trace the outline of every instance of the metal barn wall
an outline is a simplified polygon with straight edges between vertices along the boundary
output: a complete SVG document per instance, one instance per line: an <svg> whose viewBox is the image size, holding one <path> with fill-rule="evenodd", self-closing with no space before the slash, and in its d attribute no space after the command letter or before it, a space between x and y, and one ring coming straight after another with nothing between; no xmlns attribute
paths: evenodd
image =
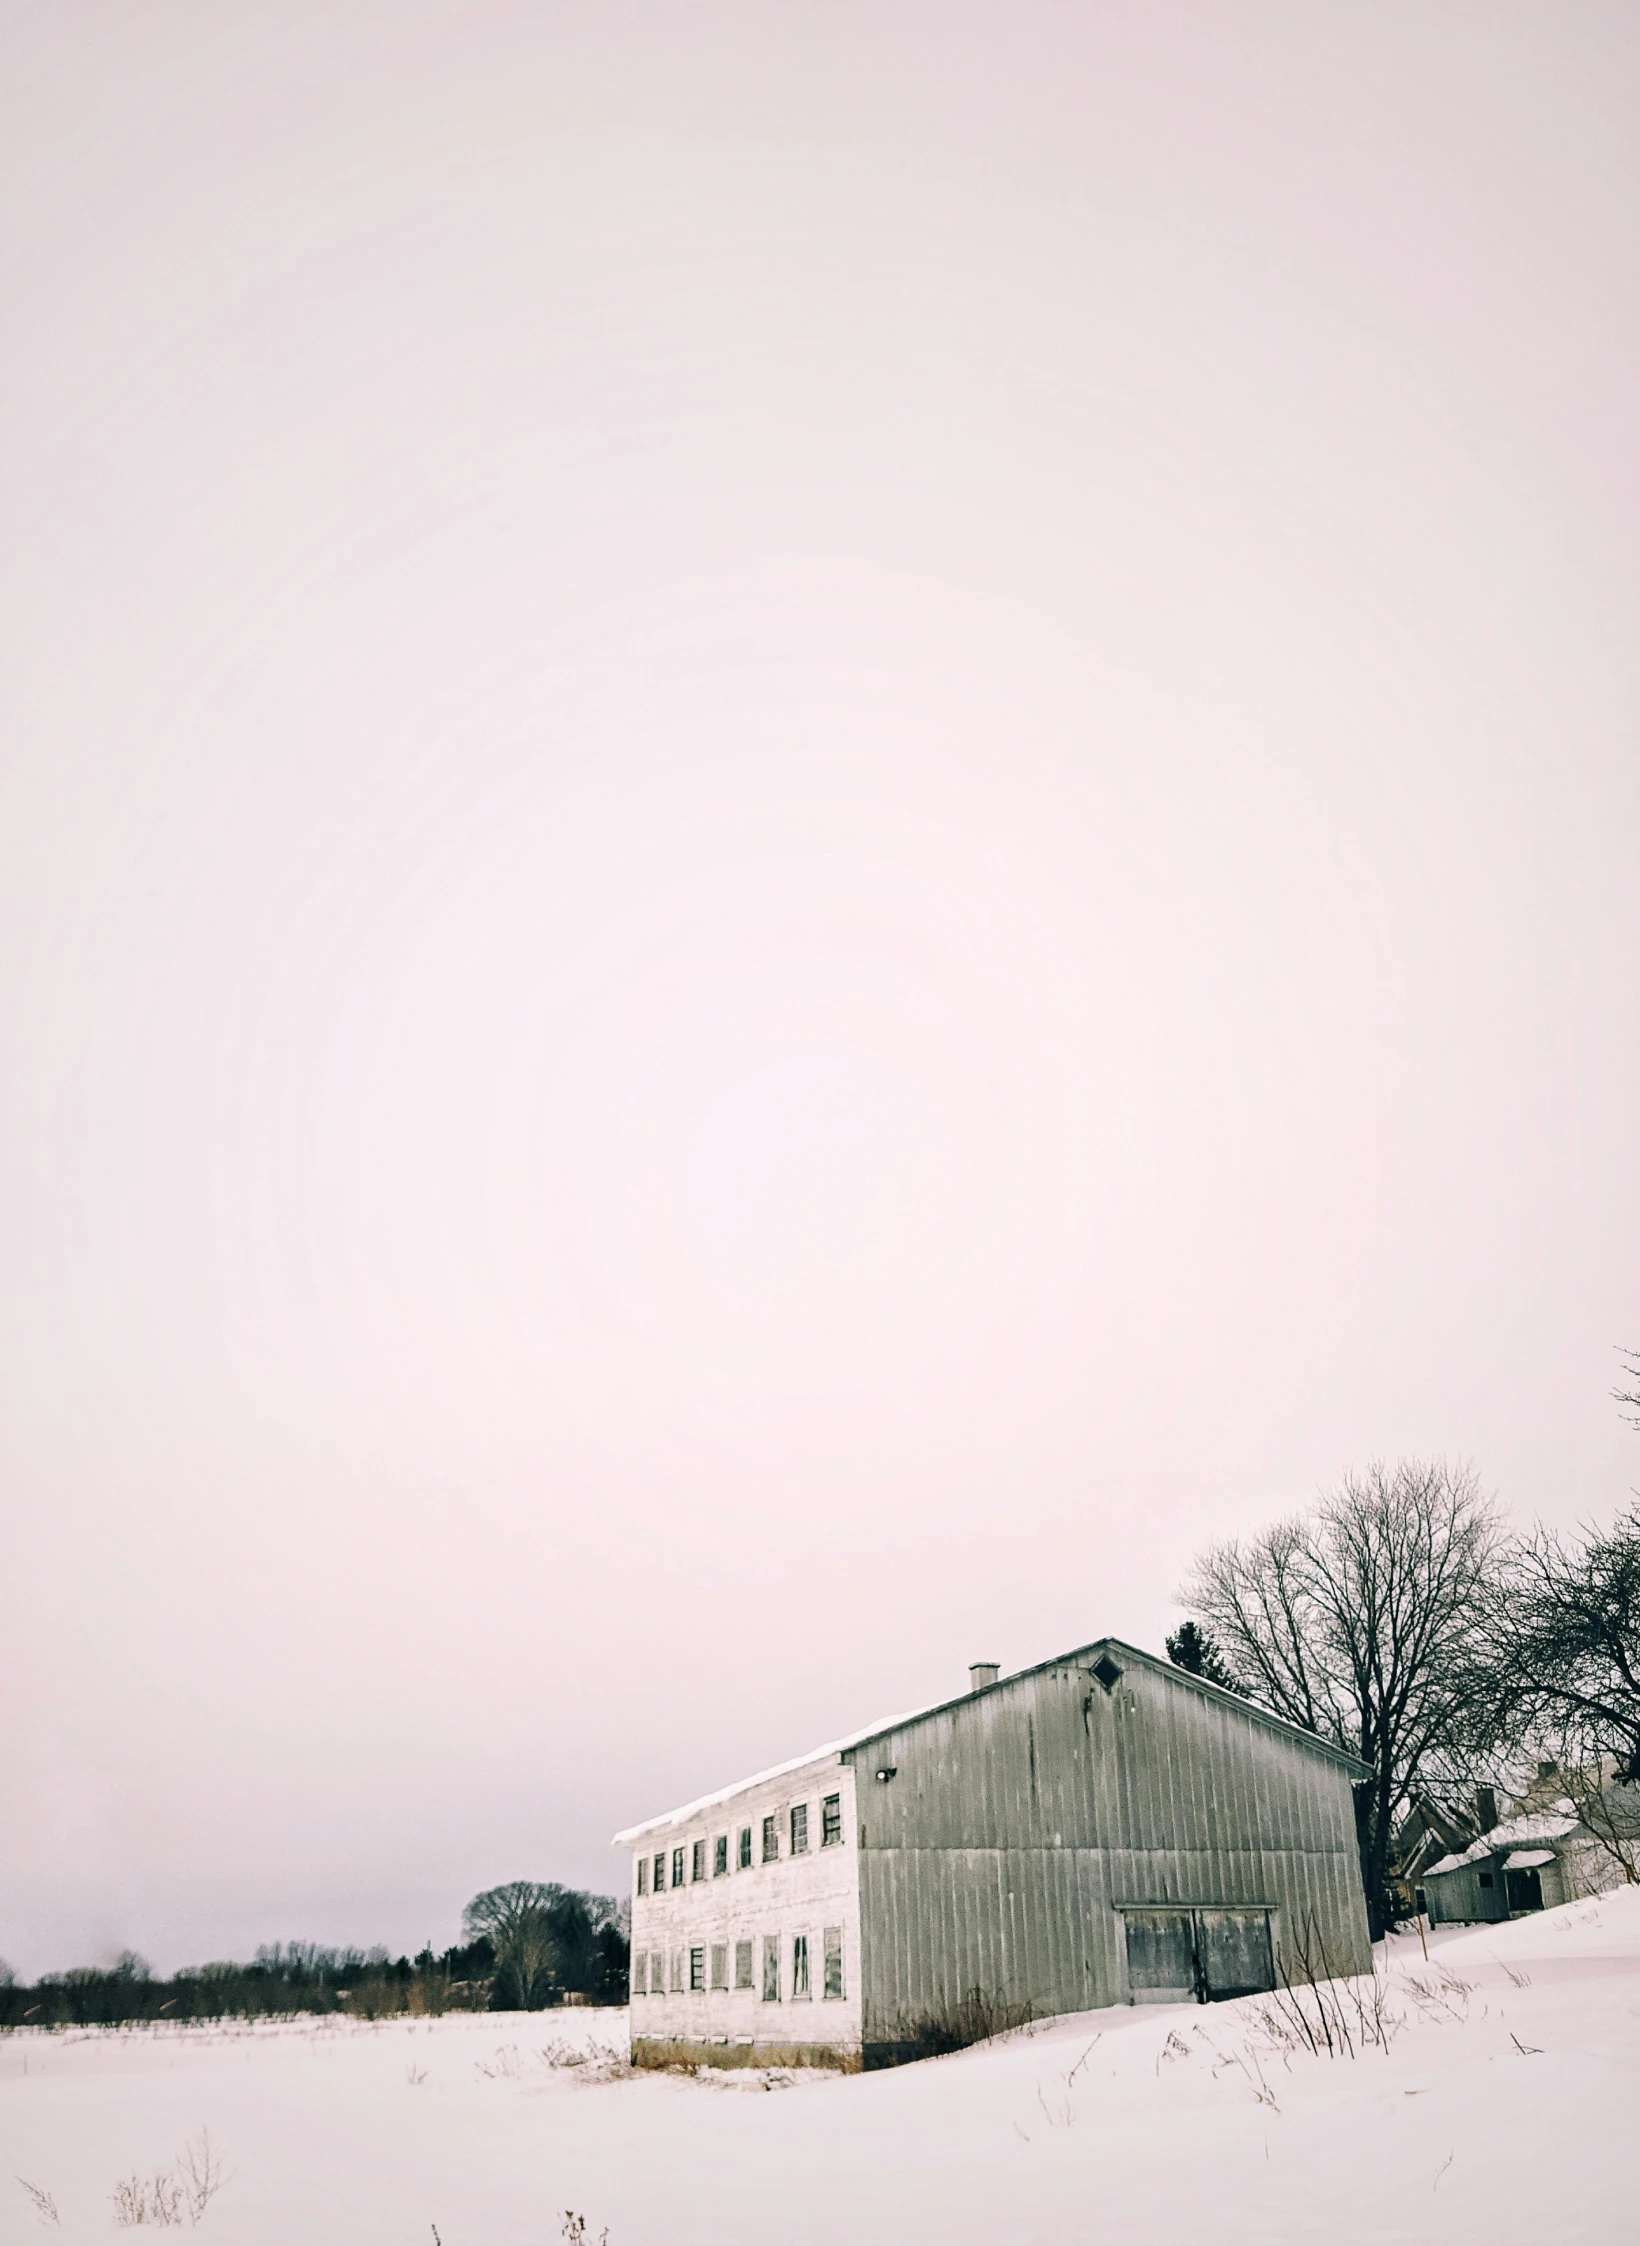
<svg viewBox="0 0 1640 2246"><path fill-rule="evenodd" d="M1098 1646L1064 1662L1008 1680L855 1749L860 1845L863 2036L868 2050L901 2042L904 2022L954 2003L975 1986L1045 2014L1094 2007L1129 1997L1120 1904L1272 1904L1275 1951L1289 1963L1307 1926L1335 1971L1363 1971L1371 1960L1348 1769L1181 1677L1115 1650L1124 1672L1113 1693L1089 1676Z"/></svg>

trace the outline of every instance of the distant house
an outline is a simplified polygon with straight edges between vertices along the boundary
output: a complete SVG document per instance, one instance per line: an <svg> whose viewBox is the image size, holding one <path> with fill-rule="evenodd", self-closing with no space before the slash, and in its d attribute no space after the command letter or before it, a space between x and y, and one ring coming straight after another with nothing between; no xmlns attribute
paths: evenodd
<svg viewBox="0 0 1640 2246"><path fill-rule="evenodd" d="M1630 1799L1631 1788L1598 1797L1605 1806L1587 1811L1600 1816L1606 1833L1599 1838L1568 1797L1525 1810L1484 1831L1468 1847L1433 1862L1421 1875L1421 1890L1431 1923L1486 1923L1520 1916L1602 1891L1623 1876L1611 1843L1626 1842L1631 1855L1640 1849L1640 1807Z"/></svg>
<svg viewBox="0 0 1640 2246"><path fill-rule="evenodd" d="M1299 1948L1332 1971L1363 1971L1371 1959L1351 1793L1366 1767L1325 1742L1156 1657L1109 1638L1000 1680L994 1665L976 1665L965 1695L862 1731L621 1832L615 1844L633 1850L632 2051L636 2063L884 2065L907 2056L976 1989L996 2011L1045 2015L1126 2002L1209 2000L1269 1987Z"/></svg>

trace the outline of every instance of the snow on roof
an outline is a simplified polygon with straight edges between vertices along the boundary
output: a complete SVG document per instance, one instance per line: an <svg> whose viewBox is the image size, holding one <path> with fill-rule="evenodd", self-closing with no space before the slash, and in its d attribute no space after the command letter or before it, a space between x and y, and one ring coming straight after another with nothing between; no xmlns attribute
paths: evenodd
<svg viewBox="0 0 1640 2246"><path fill-rule="evenodd" d="M625 1829L613 1836L612 1847L629 1846L657 1830L692 1820L698 1814L721 1805L768 1782L813 1765L837 1759L850 1748L917 1718L929 1711L918 1709L862 1728L839 1739L778 1764Z"/></svg>
<svg viewBox="0 0 1640 2246"><path fill-rule="evenodd" d="M1425 1878L1441 1875L1480 1861L1502 1850L1516 1848L1536 1842L1563 1838L1577 1827L1579 1821L1569 1800L1562 1800L1552 1813L1521 1816L1505 1821L1483 1834L1464 1851L1443 1858L1424 1873Z"/></svg>

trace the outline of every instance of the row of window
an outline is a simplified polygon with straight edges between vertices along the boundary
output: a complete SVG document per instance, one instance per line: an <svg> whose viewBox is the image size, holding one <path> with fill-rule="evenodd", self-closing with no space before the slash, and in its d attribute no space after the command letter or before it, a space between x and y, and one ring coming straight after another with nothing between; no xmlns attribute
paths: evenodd
<svg viewBox="0 0 1640 2246"><path fill-rule="evenodd" d="M634 1996L729 1991L730 1944L685 1947L670 1952L633 1952L632 1991ZM761 1995L764 2002L799 2001L811 1998L810 1938L806 1933L791 1936L788 1978L783 1991L781 1938L771 1934L761 1937ZM826 1928L822 1934L821 1994L824 1999L842 1999L845 1995L842 1928ZM754 1989L755 1944L750 1938L733 1943L734 1990L743 1991Z"/></svg>
<svg viewBox="0 0 1640 2246"><path fill-rule="evenodd" d="M724 1876L730 1871L730 1835L723 1832L710 1840L702 1837L665 1851L637 1860L637 1894L657 1893L707 1879L708 1845L711 1849L711 1877ZM841 1794L825 1796L820 1805L820 1847L825 1848L842 1845ZM795 1857L810 1852L809 1804L800 1802L787 1810L789 1854ZM777 1862L781 1854L781 1815L777 1812L761 1819L761 1863ZM736 1838L735 1869L743 1871L753 1868L753 1826L740 1827Z"/></svg>

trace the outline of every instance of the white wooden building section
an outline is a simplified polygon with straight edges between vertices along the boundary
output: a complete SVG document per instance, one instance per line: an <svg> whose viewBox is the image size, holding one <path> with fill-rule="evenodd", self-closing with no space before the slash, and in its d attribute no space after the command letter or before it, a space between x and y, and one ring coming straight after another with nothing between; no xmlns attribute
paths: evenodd
<svg viewBox="0 0 1640 2246"><path fill-rule="evenodd" d="M645 2063L709 2056L718 2064L761 2063L858 2065L861 2037L858 1833L853 1774L833 1747L621 1833L615 1845L632 1848L632 2034L634 2057Z"/></svg>

